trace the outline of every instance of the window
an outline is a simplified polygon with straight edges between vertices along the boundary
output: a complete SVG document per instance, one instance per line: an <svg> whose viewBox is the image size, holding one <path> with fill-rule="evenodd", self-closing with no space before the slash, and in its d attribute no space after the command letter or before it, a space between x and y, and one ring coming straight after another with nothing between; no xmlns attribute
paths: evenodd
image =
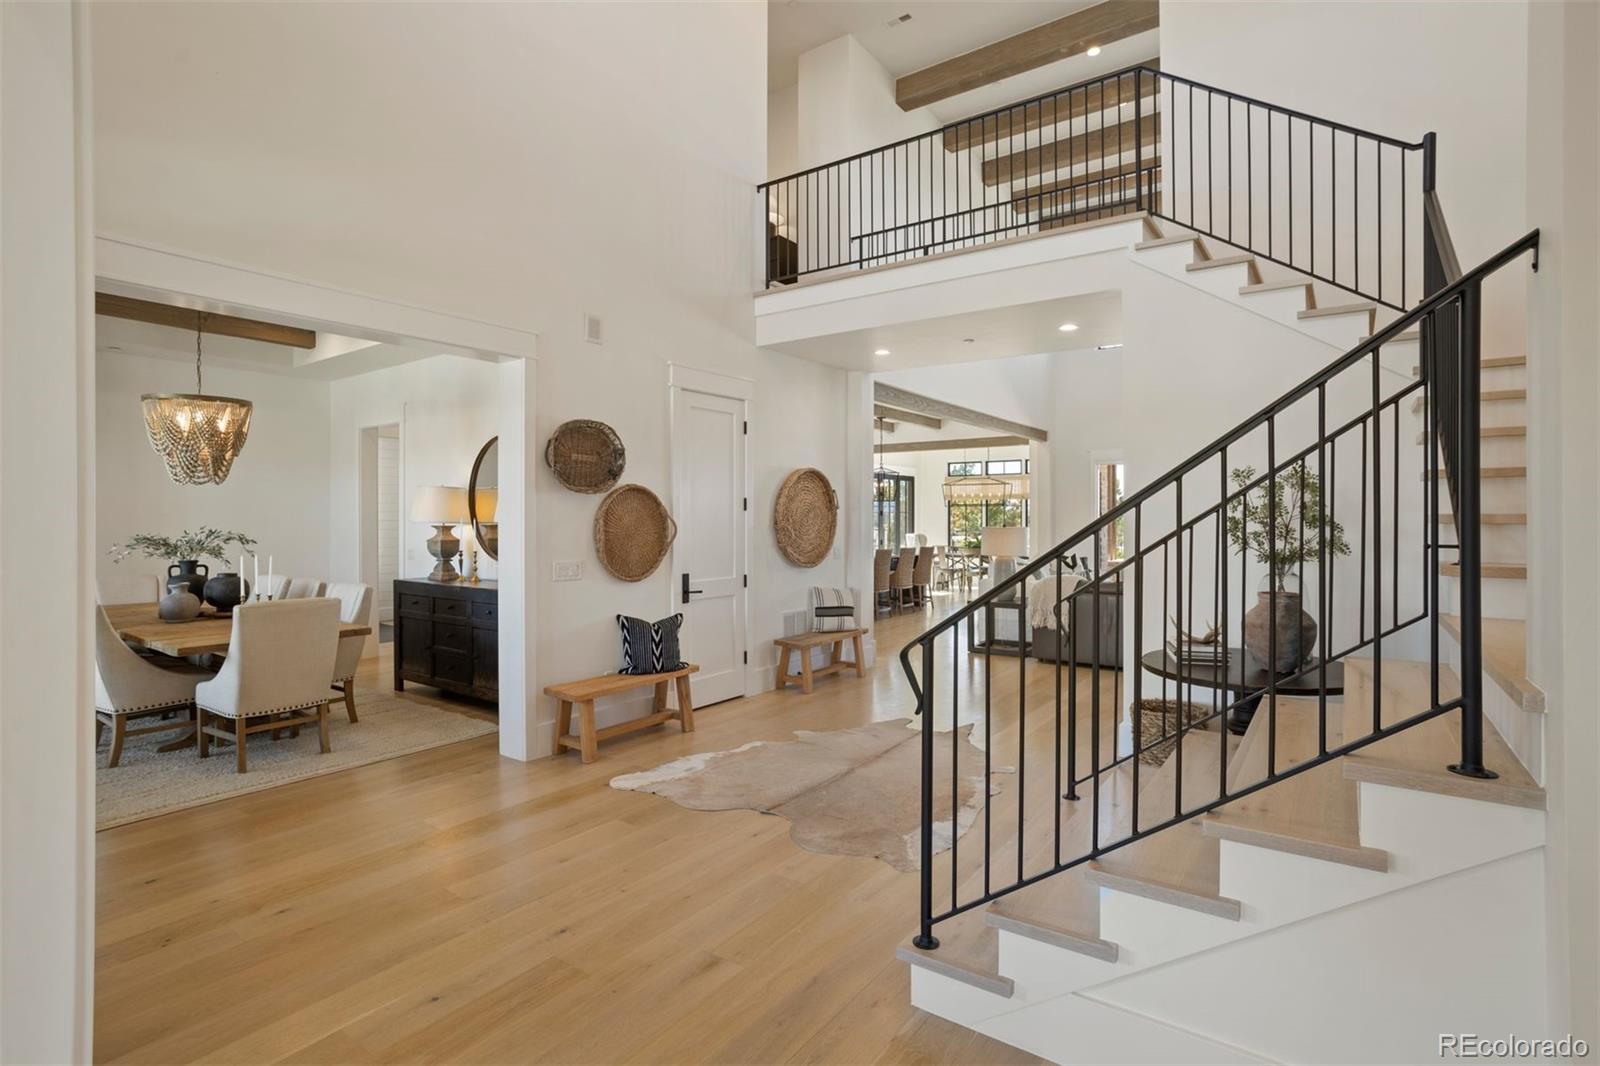
<svg viewBox="0 0 1600 1066"><path fill-rule="evenodd" d="M991 460L986 463L986 473L990 475L1019 474L1026 472L1026 461L1021 459L1011 459L1009 460Z"/></svg>
<svg viewBox="0 0 1600 1066"><path fill-rule="evenodd" d="M1029 516L1028 501L1016 499L1001 501L952 502L947 504L948 520L948 544L954 548L967 548L975 551L981 548L982 534L984 526L1008 526L1027 525Z"/></svg>
<svg viewBox="0 0 1600 1066"><path fill-rule="evenodd" d="M914 490L915 480L912 476L897 474L880 474L875 477L874 500L875 542L877 548L898 549L904 542L905 535L914 531Z"/></svg>
<svg viewBox="0 0 1600 1066"><path fill-rule="evenodd" d="M953 477L980 475L983 471L983 463L976 461L970 462L951 462L947 464L947 475Z"/></svg>
<svg viewBox="0 0 1600 1066"><path fill-rule="evenodd" d="M1095 464L1097 516L1106 514L1121 504L1125 496L1124 464L1117 462ZM1127 519L1123 517L1115 521L1109 529L1101 532L1098 538L1098 552L1102 566L1120 561L1127 557Z"/></svg>

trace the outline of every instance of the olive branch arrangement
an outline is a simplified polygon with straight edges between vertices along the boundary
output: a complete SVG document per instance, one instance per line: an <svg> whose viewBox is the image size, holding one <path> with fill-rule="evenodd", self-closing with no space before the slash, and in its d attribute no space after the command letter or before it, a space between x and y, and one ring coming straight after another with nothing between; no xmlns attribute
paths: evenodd
<svg viewBox="0 0 1600 1066"><path fill-rule="evenodd" d="M1282 591L1284 578L1299 564L1318 561L1320 553L1330 557L1351 554L1342 525L1323 511L1320 479L1301 461L1284 469L1267 485L1248 488L1258 479L1255 467L1234 468L1230 479L1240 494L1227 503L1226 533L1231 546L1242 555L1248 549L1258 562L1269 567L1274 588Z"/></svg>
<svg viewBox="0 0 1600 1066"><path fill-rule="evenodd" d="M149 558L171 561L196 560L207 558L227 563L229 545L234 544L245 550L253 549L258 544L256 540L240 532L205 527L197 530L186 531L174 537L140 533L109 549L114 562L119 563L130 555L139 554Z"/></svg>

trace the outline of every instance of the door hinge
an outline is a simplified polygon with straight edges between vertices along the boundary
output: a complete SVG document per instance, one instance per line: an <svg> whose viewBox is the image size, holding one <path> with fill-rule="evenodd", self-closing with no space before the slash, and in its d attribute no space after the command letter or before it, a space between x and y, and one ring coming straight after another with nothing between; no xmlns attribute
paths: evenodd
<svg viewBox="0 0 1600 1066"><path fill-rule="evenodd" d="M748 663L748 653L747 651L743 653L743 663L747 665Z"/></svg>
<svg viewBox="0 0 1600 1066"><path fill-rule="evenodd" d="M748 420L744 420L742 424L743 426L743 434L748 436L748 427L749 425Z"/></svg>
<svg viewBox="0 0 1600 1066"><path fill-rule="evenodd" d="M748 574L743 575L743 587L748 588Z"/></svg>
<svg viewBox="0 0 1600 1066"><path fill-rule="evenodd" d="M748 510L748 499L746 496L743 500L743 510L747 512Z"/></svg>

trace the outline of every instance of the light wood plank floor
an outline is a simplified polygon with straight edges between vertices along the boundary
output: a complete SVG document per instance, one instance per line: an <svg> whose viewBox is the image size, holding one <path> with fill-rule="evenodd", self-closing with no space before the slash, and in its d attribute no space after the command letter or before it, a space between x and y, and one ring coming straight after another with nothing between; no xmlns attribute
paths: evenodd
<svg viewBox="0 0 1600 1066"><path fill-rule="evenodd" d="M692 812L656 796L611 790L608 779L693 752L721 750L755 739L788 739L794 729L836 729L910 714L914 705L896 656L899 648L948 608L942 596L934 609L881 620L878 663L864 680L847 674L820 682L809 698L793 688L704 709L688 737L671 724L602 745L600 761L585 767L572 755L525 765L499 758L492 736L113 829L99 835L95 1054L100 1061L375 1062L1033 1062L1032 1057L910 1008L907 969L892 956L915 928L917 879L874 860L810 854L790 842L788 821L747 812ZM1016 661L996 659L990 680L996 706L1027 703L1027 793L1048 788L1051 714L1056 671L1032 662L1019 701ZM942 715L952 699L948 662L962 663L955 685L982 698L983 660L948 648L939 684ZM1014 720L991 738L996 765L1019 762ZM1114 702L1105 672L1106 715Z"/></svg>

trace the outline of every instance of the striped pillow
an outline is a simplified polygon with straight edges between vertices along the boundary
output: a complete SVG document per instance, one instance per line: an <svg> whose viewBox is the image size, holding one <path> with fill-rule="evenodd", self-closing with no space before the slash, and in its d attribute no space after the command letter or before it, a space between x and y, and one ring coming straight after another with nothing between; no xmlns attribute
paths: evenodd
<svg viewBox="0 0 1600 1066"><path fill-rule="evenodd" d="M854 598L850 590L815 586L810 588L809 599L811 618L811 631L816 632L836 632L856 629Z"/></svg>
<svg viewBox="0 0 1600 1066"><path fill-rule="evenodd" d="M620 615L616 616L622 637L623 663L620 673L631 675L646 675L677 670L686 665L680 658L679 632L684 616L678 613L653 624L638 618Z"/></svg>

